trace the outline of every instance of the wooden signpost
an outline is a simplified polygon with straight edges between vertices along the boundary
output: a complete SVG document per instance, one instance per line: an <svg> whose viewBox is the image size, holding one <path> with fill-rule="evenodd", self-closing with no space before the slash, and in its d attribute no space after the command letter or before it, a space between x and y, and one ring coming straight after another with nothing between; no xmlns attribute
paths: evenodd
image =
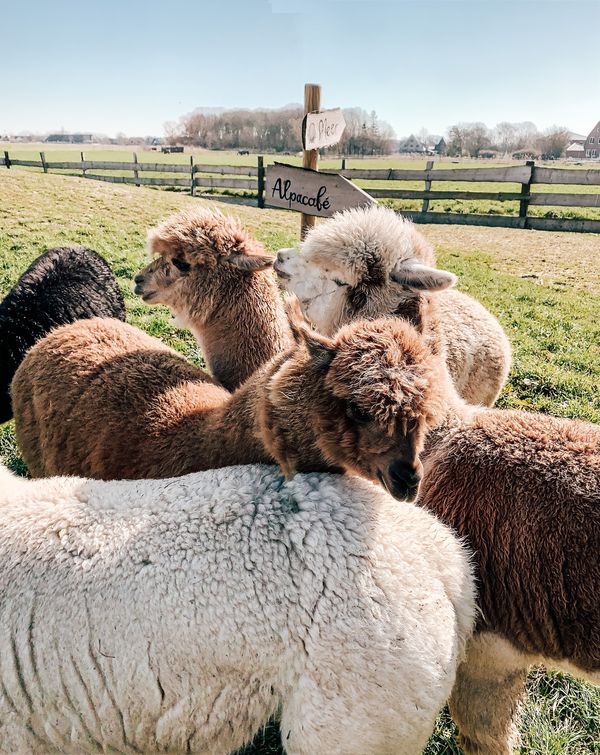
<svg viewBox="0 0 600 755"><path fill-rule="evenodd" d="M348 180L336 173L318 173L318 150L323 147L332 146L340 140L346 125L341 108L320 111L321 87L315 84L306 84L304 92L304 116L302 124L303 168L277 163L268 167L266 173L265 201L268 205L285 208L301 212L301 239L315 225L316 217L328 217L339 211L349 208L369 205L375 201L371 196Z"/></svg>
<svg viewBox="0 0 600 755"><path fill-rule="evenodd" d="M336 212L353 207L365 206L374 203L374 199L359 187L337 173L315 171L279 163L268 166L266 180L266 203L272 206L299 211L313 219L317 217L329 217Z"/></svg>

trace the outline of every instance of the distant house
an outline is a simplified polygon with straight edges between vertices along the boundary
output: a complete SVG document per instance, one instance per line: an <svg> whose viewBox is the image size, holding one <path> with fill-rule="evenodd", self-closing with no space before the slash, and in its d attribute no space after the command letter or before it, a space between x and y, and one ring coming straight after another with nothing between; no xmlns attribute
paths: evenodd
<svg viewBox="0 0 600 755"><path fill-rule="evenodd" d="M600 120L586 138L584 146L584 157L590 159L596 159L600 158Z"/></svg>
<svg viewBox="0 0 600 755"><path fill-rule="evenodd" d="M418 139L413 133L405 139L401 139L398 145L398 152L414 154L414 153L423 154L427 152L427 148L425 144Z"/></svg>

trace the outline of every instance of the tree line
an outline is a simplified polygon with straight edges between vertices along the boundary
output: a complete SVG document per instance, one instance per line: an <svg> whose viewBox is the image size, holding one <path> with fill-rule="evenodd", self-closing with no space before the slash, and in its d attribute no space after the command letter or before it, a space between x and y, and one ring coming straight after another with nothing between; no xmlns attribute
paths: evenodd
<svg viewBox="0 0 600 755"><path fill-rule="evenodd" d="M233 110L215 113L198 110L183 116L178 121L165 124L166 139L170 143L181 143L210 149L259 151L281 153L294 153L302 150L301 129L304 110L299 106L277 110ZM379 119L375 111L368 113L361 108L343 109L346 127L340 141L331 151L351 155L377 155L388 154L392 151L395 134L390 125Z"/></svg>
<svg viewBox="0 0 600 755"><path fill-rule="evenodd" d="M502 122L490 129L482 122L459 123L450 127L448 131L447 154L453 156L485 156L486 152L492 151L504 154L512 154L519 151L532 156L539 156L545 159L557 159L563 154L571 139L569 129L556 125L540 133L533 122L526 121L518 123Z"/></svg>

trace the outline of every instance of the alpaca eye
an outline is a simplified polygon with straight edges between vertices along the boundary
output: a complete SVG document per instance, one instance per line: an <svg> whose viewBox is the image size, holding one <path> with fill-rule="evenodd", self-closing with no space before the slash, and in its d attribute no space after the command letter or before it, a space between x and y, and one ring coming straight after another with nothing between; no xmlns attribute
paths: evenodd
<svg viewBox="0 0 600 755"><path fill-rule="evenodd" d="M365 424L371 421L371 417L368 413L355 403L350 400L347 404L347 416L358 424Z"/></svg>
<svg viewBox="0 0 600 755"><path fill-rule="evenodd" d="M338 286L347 286L350 285L336 278L333 278L333 282Z"/></svg>
<svg viewBox="0 0 600 755"><path fill-rule="evenodd" d="M181 272L185 273L189 272L191 268L190 264L184 261L177 258L173 258L172 261L173 266Z"/></svg>

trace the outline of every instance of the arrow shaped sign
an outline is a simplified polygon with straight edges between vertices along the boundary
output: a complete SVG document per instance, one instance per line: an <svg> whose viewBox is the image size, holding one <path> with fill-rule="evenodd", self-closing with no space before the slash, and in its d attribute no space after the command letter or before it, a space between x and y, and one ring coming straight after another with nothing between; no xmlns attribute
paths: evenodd
<svg viewBox="0 0 600 755"><path fill-rule="evenodd" d="M276 163L267 167L265 195L266 203L275 207L281 207L320 217L329 217L339 211L353 207L365 206L374 203L374 199L367 193L339 174L311 170L280 163Z"/></svg>

